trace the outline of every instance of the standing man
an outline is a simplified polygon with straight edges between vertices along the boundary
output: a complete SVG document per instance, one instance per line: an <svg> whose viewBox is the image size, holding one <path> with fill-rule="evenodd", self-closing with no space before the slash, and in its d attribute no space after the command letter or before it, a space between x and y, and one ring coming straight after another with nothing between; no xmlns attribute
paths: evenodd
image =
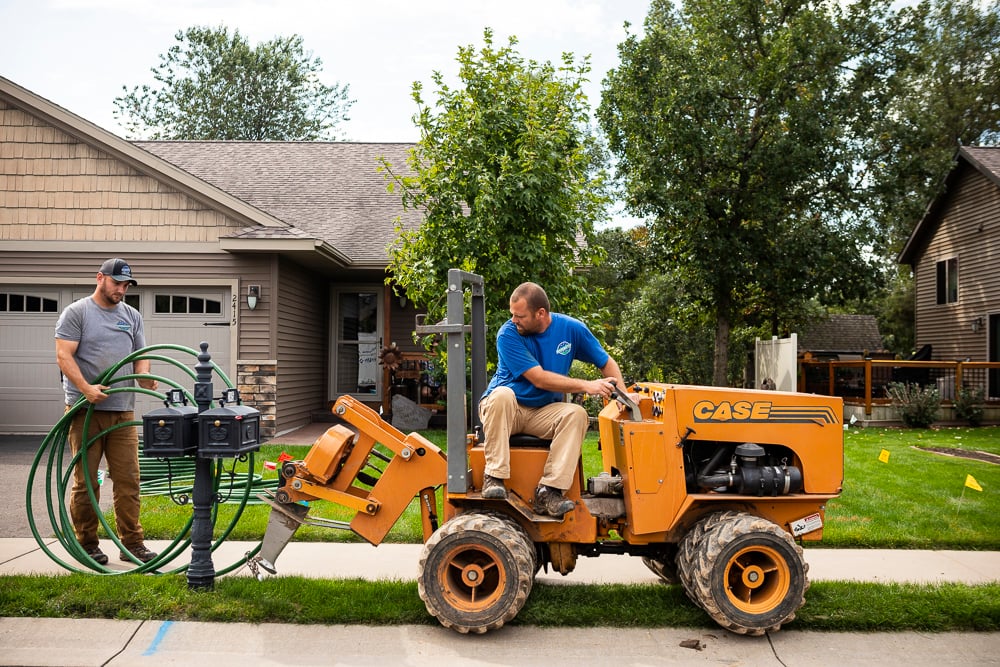
<svg viewBox="0 0 1000 667"><path fill-rule="evenodd" d="M57 362L62 373L67 411L83 396L94 407L90 421L90 432L86 438L82 432L87 410L78 410L69 427L69 439L72 451L75 456L92 436L118 424L134 420L134 392L104 393L110 386L93 383L100 374L133 352L145 347L143 320L139 312L122 301L130 285L137 285L127 261L115 257L104 262L96 276L96 289L90 297L80 299L66 307L59 317L55 331ZM138 436L135 426L122 426L93 441L86 451L91 486L99 500L98 469L102 456L107 462L109 475L112 479L116 525L121 543L131 554L121 550L120 559L127 562L133 558L147 563L158 555L145 547L143 530L140 521L140 472L138 458ZM77 540L95 562L105 565L109 558L100 549L97 532L99 521L87 490L82 461L75 467L70 509ZM135 374L148 374L150 365L148 359L134 362ZM155 390L158 383L154 380L139 380L140 387ZM133 373L133 368L126 363L117 373L115 377ZM132 381L112 382L116 387L132 386Z"/></svg>
<svg viewBox="0 0 1000 667"><path fill-rule="evenodd" d="M511 434L524 433L551 440L550 451L534 499L534 512L560 518L574 507L574 502L565 497L564 491L570 487L580 459L582 442L588 426L588 415L582 406L564 401L565 393L582 393L609 398L613 388L612 379L624 390L625 384L618 364L602 347L589 329L577 319L550 311L550 303L544 290L536 283L526 282L516 288L510 298L511 319L504 323L497 335L498 367L482 398L480 412L485 438L485 477L482 492L484 498L507 498L504 480L510 477L509 439ZM592 364L602 371L602 380L571 379L568 374L574 358Z"/></svg>

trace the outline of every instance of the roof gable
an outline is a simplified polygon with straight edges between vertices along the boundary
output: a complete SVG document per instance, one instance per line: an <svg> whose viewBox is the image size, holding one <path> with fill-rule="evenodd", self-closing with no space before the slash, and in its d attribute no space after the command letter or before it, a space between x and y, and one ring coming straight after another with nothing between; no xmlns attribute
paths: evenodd
<svg viewBox="0 0 1000 667"><path fill-rule="evenodd" d="M956 163L946 177L938 195L930 202L924 215L915 227L897 258L898 263L915 265L928 242L936 231L950 193L962 174L969 169L974 169L996 186L1000 188L1000 147L971 147L961 146L956 156Z"/></svg>
<svg viewBox="0 0 1000 667"><path fill-rule="evenodd" d="M273 227L283 227L288 226L276 218L251 206L246 202L201 180L172 164L143 150L123 139L0 76L0 98L9 104L55 127L83 143L93 147L127 164L138 172L161 181L201 202L207 206L246 225Z"/></svg>

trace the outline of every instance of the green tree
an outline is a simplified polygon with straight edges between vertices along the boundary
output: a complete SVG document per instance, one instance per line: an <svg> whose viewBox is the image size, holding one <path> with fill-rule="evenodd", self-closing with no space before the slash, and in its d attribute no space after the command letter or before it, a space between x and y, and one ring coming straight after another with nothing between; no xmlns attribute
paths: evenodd
<svg viewBox="0 0 1000 667"><path fill-rule="evenodd" d="M576 267L590 265L601 252L592 242L595 226L605 216L607 199L600 147L586 125L590 109L581 87L589 70L588 58L577 64L572 54L564 54L561 67L524 60L514 49L517 42L513 36L506 47L494 48L491 30L484 31L484 46L477 52L471 45L458 50L458 88L449 87L438 70L432 74L437 99L433 106L425 102L421 84L414 83L412 95L419 109L415 117L421 137L408 158L408 172L383 161L390 189L400 194L404 208L420 211L423 223L416 229L399 229L399 236L390 247L390 278L412 301L426 308L431 322L444 316L443 289L449 267L482 274L486 283L488 325L493 332L509 315L508 297L515 286L528 279L540 283L548 293L555 309L584 317L594 301Z"/></svg>
<svg viewBox="0 0 1000 667"><path fill-rule="evenodd" d="M604 256L602 263L591 268L585 274L589 291L600 297L598 310L605 314L600 324L603 328L605 342L614 346L624 313L623 304L627 304L637 297L641 288L649 279L651 271L655 271L655 265L650 261L648 247L648 229L642 225L629 228L610 227L596 232L593 244L600 248Z"/></svg>
<svg viewBox="0 0 1000 667"><path fill-rule="evenodd" d="M908 53L894 78L890 98L868 118L866 169L871 179L871 215L885 232L887 258L893 259L940 188L952 164L959 145L995 145L1000 136L1000 1L994 0L987 5L977 0L925 0L900 12L914 27L911 40L899 49Z"/></svg>
<svg viewBox="0 0 1000 667"><path fill-rule="evenodd" d="M659 261L689 302L713 324L713 384L724 385L730 381L729 345L734 328L769 320L777 331L786 312L815 297L834 302L866 291L872 284L873 263L864 249L870 233L861 219L851 215L857 153L848 129L863 113L864 90L880 82L861 49L867 35L847 32L873 16L856 9L845 19L836 4L798 0L781 3L758 0L686 0L678 7L668 0L653 0L641 38L632 35L619 45L622 64L607 77L598 117L618 162L629 210L650 220L650 237Z"/></svg>
<svg viewBox="0 0 1000 667"><path fill-rule="evenodd" d="M915 299L913 279L909 267L901 267L900 271L896 273L875 302L875 313L884 347L902 358L906 358L915 351Z"/></svg>
<svg viewBox="0 0 1000 667"><path fill-rule="evenodd" d="M124 88L125 94L115 99L116 116L132 138L204 140L312 140L341 138L340 126L354 101L348 99L348 84L325 86L318 77L323 62L304 51L301 36L279 37L252 48L238 30L231 36L226 28L193 27L174 35L177 43L160 57L160 64L151 70L156 83Z"/></svg>
<svg viewBox="0 0 1000 667"><path fill-rule="evenodd" d="M622 307L621 321L616 338L616 348L620 353L620 364L627 380L641 380L695 384L708 384L712 376L712 327L708 319L687 296L683 288L665 273L653 273L646 278L636 297Z"/></svg>

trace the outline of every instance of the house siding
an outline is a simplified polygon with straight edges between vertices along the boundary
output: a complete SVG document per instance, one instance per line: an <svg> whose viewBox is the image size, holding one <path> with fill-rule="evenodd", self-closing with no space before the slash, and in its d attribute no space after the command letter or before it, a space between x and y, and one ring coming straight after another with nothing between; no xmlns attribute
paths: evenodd
<svg viewBox="0 0 1000 667"><path fill-rule="evenodd" d="M217 242L220 236L239 230L239 225L191 197L147 175L25 112L0 101L0 240L73 242L78 241Z"/></svg>
<svg viewBox="0 0 1000 667"><path fill-rule="evenodd" d="M975 169L967 167L956 181L944 204L938 226L915 268L916 326L917 346L931 344L933 359L950 360L969 356L974 360L987 360L986 326L974 332L972 326L973 319L1000 311L1000 256L1000 189ZM958 259L959 291L957 303L936 304L936 264L953 257Z"/></svg>
<svg viewBox="0 0 1000 667"><path fill-rule="evenodd" d="M277 266L280 276L276 307L274 344L279 362L277 372L282 389L277 401L277 413L280 417L275 429L280 432L309 423L317 407L327 405L327 361L329 357L327 333L329 318L329 281L287 260L279 260Z"/></svg>

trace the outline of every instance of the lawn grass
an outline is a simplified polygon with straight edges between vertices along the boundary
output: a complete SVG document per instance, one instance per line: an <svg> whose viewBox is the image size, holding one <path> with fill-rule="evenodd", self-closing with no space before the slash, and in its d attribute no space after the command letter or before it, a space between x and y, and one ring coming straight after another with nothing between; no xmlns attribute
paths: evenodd
<svg viewBox="0 0 1000 667"><path fill-rule="evenodd" d="M419 598L416 582L308 579L299 577L279 577L260 582L250 577L218 578L212 591L193 591L179 575L94 577L83 573L56 577L28 576L0 576L0 616L184 620L191 621L316 624L436 625ZM803 631L1000 631L1000 584L973 586L819 582L812 585L795 620L783 627ZM536 584L523 610L510 624L550 627L680 627L717 628L715 622L685 597L681 586L649 585L584 585Z"/></svg>
<svg viewBox="0 0 1000 667"><path fill-rule="evenodd" d="M822 544L835 547L999 550L1000 546L1000 465L935 453L925 448L944 448L1000 454L1000 427L977 428L903 429L852 429L845 433L845 481L842 495L828 504L827 521ZM964 485L970 474L984 491L977 491Z"/></svg>

